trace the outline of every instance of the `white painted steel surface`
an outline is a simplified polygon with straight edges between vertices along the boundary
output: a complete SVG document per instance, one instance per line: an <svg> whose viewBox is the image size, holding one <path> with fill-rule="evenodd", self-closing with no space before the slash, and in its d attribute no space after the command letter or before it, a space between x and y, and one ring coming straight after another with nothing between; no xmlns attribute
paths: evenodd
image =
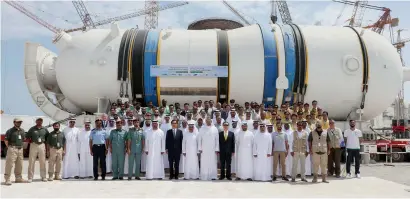
<svg viewBox="0 0 410 199"><path fill-rule="evenodd" d="M328 111L331 117L346 118L351 110L350 107L360 107L362 92L361 92L363 72L363 68L362 53L358 37L352 29L348 28L332 27L310 26L301 28L306 42L308 61L308 67L309 75L307 91L305 97L305 101L309 103L314 100L318 101L321 107ZM349 56L358 61L356 70L349 74L345 73L343 62L344 56ZM389 106L386 103L385 107Z"/></svg>
<svg viewBox="0 0 410 199"><path fill-rule="evenodd" d="M307 49L309 78L305 101L318 100L320 105L329 112L331 117L340 120L344 120L352 109L360 106L363 68L362 59L362 54L358 38L354 31L345 27L301 26ZM106 97L112 100L118 99L120 84L117 78L118 52L123 30L115 34L111 34L115 29L93 29L83 34L71 37L62 37L63 45L55 44L61 47L55 66L57 83L64 96L81 109L86 111L95 112L97 108L97 97ZM264 53L261 33L257 24L246 27L228 31L228 37L230 48L230 99L234 99L241 104L247 101L261 101L263 96L264 74ZM386 39L370 30L366 30L363 35L369 56L369 89L366 99L363 119L367 120L375 117L388 107L398 93L403 77L403 73L399 57L396 51ZM217 65L217 53L216 30L197 31L177 30L162 30L161 35L159 61L158 65ZM160 87L217 87L217 78L174 78L168 77L159 79ZM160 96L170 102L190 102L203 98L199 96ZM27 84L34 98L41 90L39 86L34 90L32 81L43 82L37 78L27 78ZM52 114L58 114L55 108L42 106L42 110L53 118L57 118ZM277 34L277 41L282 41L282 35ZM37 54L32 50L26 50L27 54ZM215 100L217 96L210 96L209 99ZM278 60L285 60L281 55ZM278 46L279 53L283 47Z"/></svg>
<svg viewBox="0 0 410 199"><path fill-rule="evenodd" d="M212 30L195 31L187 30L165 30L161 31L159 51L160 56L158 65L166 65L211 66L218 66L217 55L217 41L216 32ZM217 78L189 77L160 77L158 83L159 81L160 88L178 87L205 88L217 88ZM160 100L165 99L170 103L178 102L182 104L186 102L191 104L194 101L200 99L204 101L207 100L216 100L216 96L192 96L162 95Z"/></svg>
<svg viewBox="0 0 410 199"><path fill-rule="evenodd" d="M362 37L366 45L369 58L369 88L366 97L366 105L364 109L365 115L373 116L371 119L384 111L395 99L401 88L403 76L403 69L401 61L396 49L392 46L390 42L380 35L368 30L363 32ZM357 29L360 34L362 29Z"/></svg>
<svg viewBox="0 0 410 199"><path fill-rule="evenodd" d="M248 26L243 28L228 31L230 69L229 86L229 99L236 99L236 103L241 103L260 100L263 98L264 76L264 53L263 42L259 27L257 26Z"/></svg>
<svg viewBox="0 0 410 199"><path fill-rule="evenodd" d="M278 75L281 76L286 76L285 72L286 70L286 62L285 58L286 58L284 42L283 33L281 27L275 24L272 25L272 26L275 30L274 35L276 43L277 47L276 45L278 64ZM284 95L284 89L276 89L276 91L275 104L279 106L282 104Z"/></svg>

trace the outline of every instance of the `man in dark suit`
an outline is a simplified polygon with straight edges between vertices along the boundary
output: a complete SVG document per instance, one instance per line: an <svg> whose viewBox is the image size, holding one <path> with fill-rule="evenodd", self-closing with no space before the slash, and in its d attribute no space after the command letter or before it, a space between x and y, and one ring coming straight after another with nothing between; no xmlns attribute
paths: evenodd
<svg viewBox="0 0 410 199"><path fill-rule="evenodd" d="M170 171L170 178L168 179L174 179L178 180L179 170L179 166L180 158L182 151L182 147L183 133L182 131L178 129L178 124L177 120L173 120L171 121L172 129L168 130L166 134L166 149L168 156Z"/></svg>
<svg viewBox="0 0 410 199"><path fill-rule="evenodd" d="M219 144L220 152L219 157L220 155L221 174L219 179L222 180L226 177L228 180L232 180L231 177L231 164L232 156L234 155L235 151L235 136L233 132L229 131L228 132L229 127L229 123L224 121L223 126L224 130L219 133Z"/></svg>

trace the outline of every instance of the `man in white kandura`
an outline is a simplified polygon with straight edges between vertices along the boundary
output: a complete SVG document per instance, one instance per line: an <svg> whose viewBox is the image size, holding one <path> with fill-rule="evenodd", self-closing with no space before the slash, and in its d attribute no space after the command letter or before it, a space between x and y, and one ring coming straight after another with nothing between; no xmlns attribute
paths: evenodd
<svg viewBox="0 0 410 199"><path fill-rule="evenodd" d="M217 155L219 152L219 134L216 128L212 123L212 120L208 117L206 120L206 125L199 129L198 144L198 148L200 155L200 176L201 180L216 180L217 176Z"/></svg>
<svg viewBox="0 0 410 199"><path fill-rule="evenodd" d="M93 176L93 157L91 156L89 144L90 139L91 127L91 123L90 121L86 121L84 125L84 129L82 129L79 135L79 143L80 165L79 177L82 178L92 178Z"/></svg>
<svg viewBox="0 0 410 199"><path fill-rule="evenodd" d="M68 127L66 127L63 131L64 136L65 140L64 148L65 154L63 158L63 179L74 178L72 177L78 178L79 174L79 162L78 137L80 133L80 130L76 127L75 126L75 119L70 119Z"/></svg>
<svg viewBox="0 0 410 199"><path fill-rule="evenodd" d="M236 174L237 180L245 179L251 181L253 177L253 148L254 136L252 132L247 129L247 121L243 121L245 122L242 122L242 129L238 133L236 140L237 154L236 152L237 160L237 170Z"/></svg>
<svg viewBox="0 0 410 199"><path fill-rule="evenodd" d="M184 167L185 167L183 172L184 174L184 180L193 179L199 179L199 169L197 139L198 133L196 129L195 128L195 123L191 122L188 126L188 130L185 133L183 137L182 148L182 152L184 157Z"/></svg>
<svg viewBox="0 0 410 199"><path fill-rule="evenodd" d="M270 134L266 132L265 128L265 124L261 123L259 127L259 131L255 134L253 147L254 163L254 180L261 181L269 181L271 180L270 175L270 173L271 175L269 163L270 165L270 157L272 153L272 139Z"/></svg>
<svg viewBox="0 0 410 199"><path fill-rule="evenodd" d="M165 152L165 137L164 132L160 129L158 127L158 122L159 121L156 120L152 121L152 130L147 133L147 135L145 143L145 152L147 156L146 159L146 179L151 180L155 178L156 179L164 179L165 177L164 169L163 156Z"/></svg>
<svg viewBox="0 0 410 199"><path fill-rule="evenodd" d="M107 173L111 173L112 171L112 155L110 151L108 150L106 157L106 171ZM108 126L105 129L108 134L108 138L110 135L111 130L115 129L115 122L113 117L111 117L108 122Z"/></svg>

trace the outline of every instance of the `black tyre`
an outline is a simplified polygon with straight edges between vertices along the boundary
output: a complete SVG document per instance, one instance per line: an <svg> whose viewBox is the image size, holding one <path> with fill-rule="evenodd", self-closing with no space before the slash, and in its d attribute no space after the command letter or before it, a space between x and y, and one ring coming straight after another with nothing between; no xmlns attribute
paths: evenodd
<svg viewBox="0 0 410 199"><path fill-rule="evenodd" d="M404 154L405 153L393 153L396 152L403 152L402 149L398 148L393 148L392 151L393 152L392 157L393 162L404 162L405 157Z"/></svg>

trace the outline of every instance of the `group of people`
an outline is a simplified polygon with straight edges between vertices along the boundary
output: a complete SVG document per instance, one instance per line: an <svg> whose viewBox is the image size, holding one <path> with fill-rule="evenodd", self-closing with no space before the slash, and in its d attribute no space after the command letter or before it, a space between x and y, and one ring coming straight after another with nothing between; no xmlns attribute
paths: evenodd
<svg viewBox="0 0 410 199"><path fill-rule="evenodd" d="M187 102L181 108L179 103L168 105L166 100L162 100L161 107L154 107L150 101L145 108L135 101L131 104L120 100L112 104L110 112L95 119L95 127L91 129L91 121L85 121L83 130L75 127L75 119L69 120L68 126L61 132L59 123L54 123L52 133L42 126L42 119L38 118L35 125L26 133L20 126L22 121L16 117L13 127L6 132L6 144L8 148L6 160L5 178L6 184L11 185L10 176L13 165L15 165L16 182L31 182L33 178L34 164L38 156L40 164L40 175L43 181L61 180L60 173L62 168L62 178L86 178L91 177L105 179L107 173L112 172L112 180L135 179L140 180L140 173L144 172L147 180L165 178L165 168L169 168L170 179L178 179L181 172L184 179L218 180L218 164L220 169L220 180L226 179L231 180L234 172L237 180L276 181L279 176L282 180L295 182L298 175L306 182L306 175L313 175L313 182L317 182L320 174L323 182L328 182L327 176L341 177L340 160L342 156L341 147L345 146L348 154L346 166L347 177L351 177L350 166L354 158L355 164L355 175L360 178L360 142L362 135L361 131L355 127L355 121L350 120L350 128L343 132L335 126L335 121L328 118L328 113L319 107L317 101L312 101L312 107L307 103L298 102L291 107L289 101L279 106L245 102L244 108L231 99L228 104L215 103L211 101L195 101L191 107ZM22 146L25 138L30 140L30 146L28 180L24 180L21 175L22 163ZM50 177L46 178L45 156L46 147L50 149L48 172Z"/></svg>

